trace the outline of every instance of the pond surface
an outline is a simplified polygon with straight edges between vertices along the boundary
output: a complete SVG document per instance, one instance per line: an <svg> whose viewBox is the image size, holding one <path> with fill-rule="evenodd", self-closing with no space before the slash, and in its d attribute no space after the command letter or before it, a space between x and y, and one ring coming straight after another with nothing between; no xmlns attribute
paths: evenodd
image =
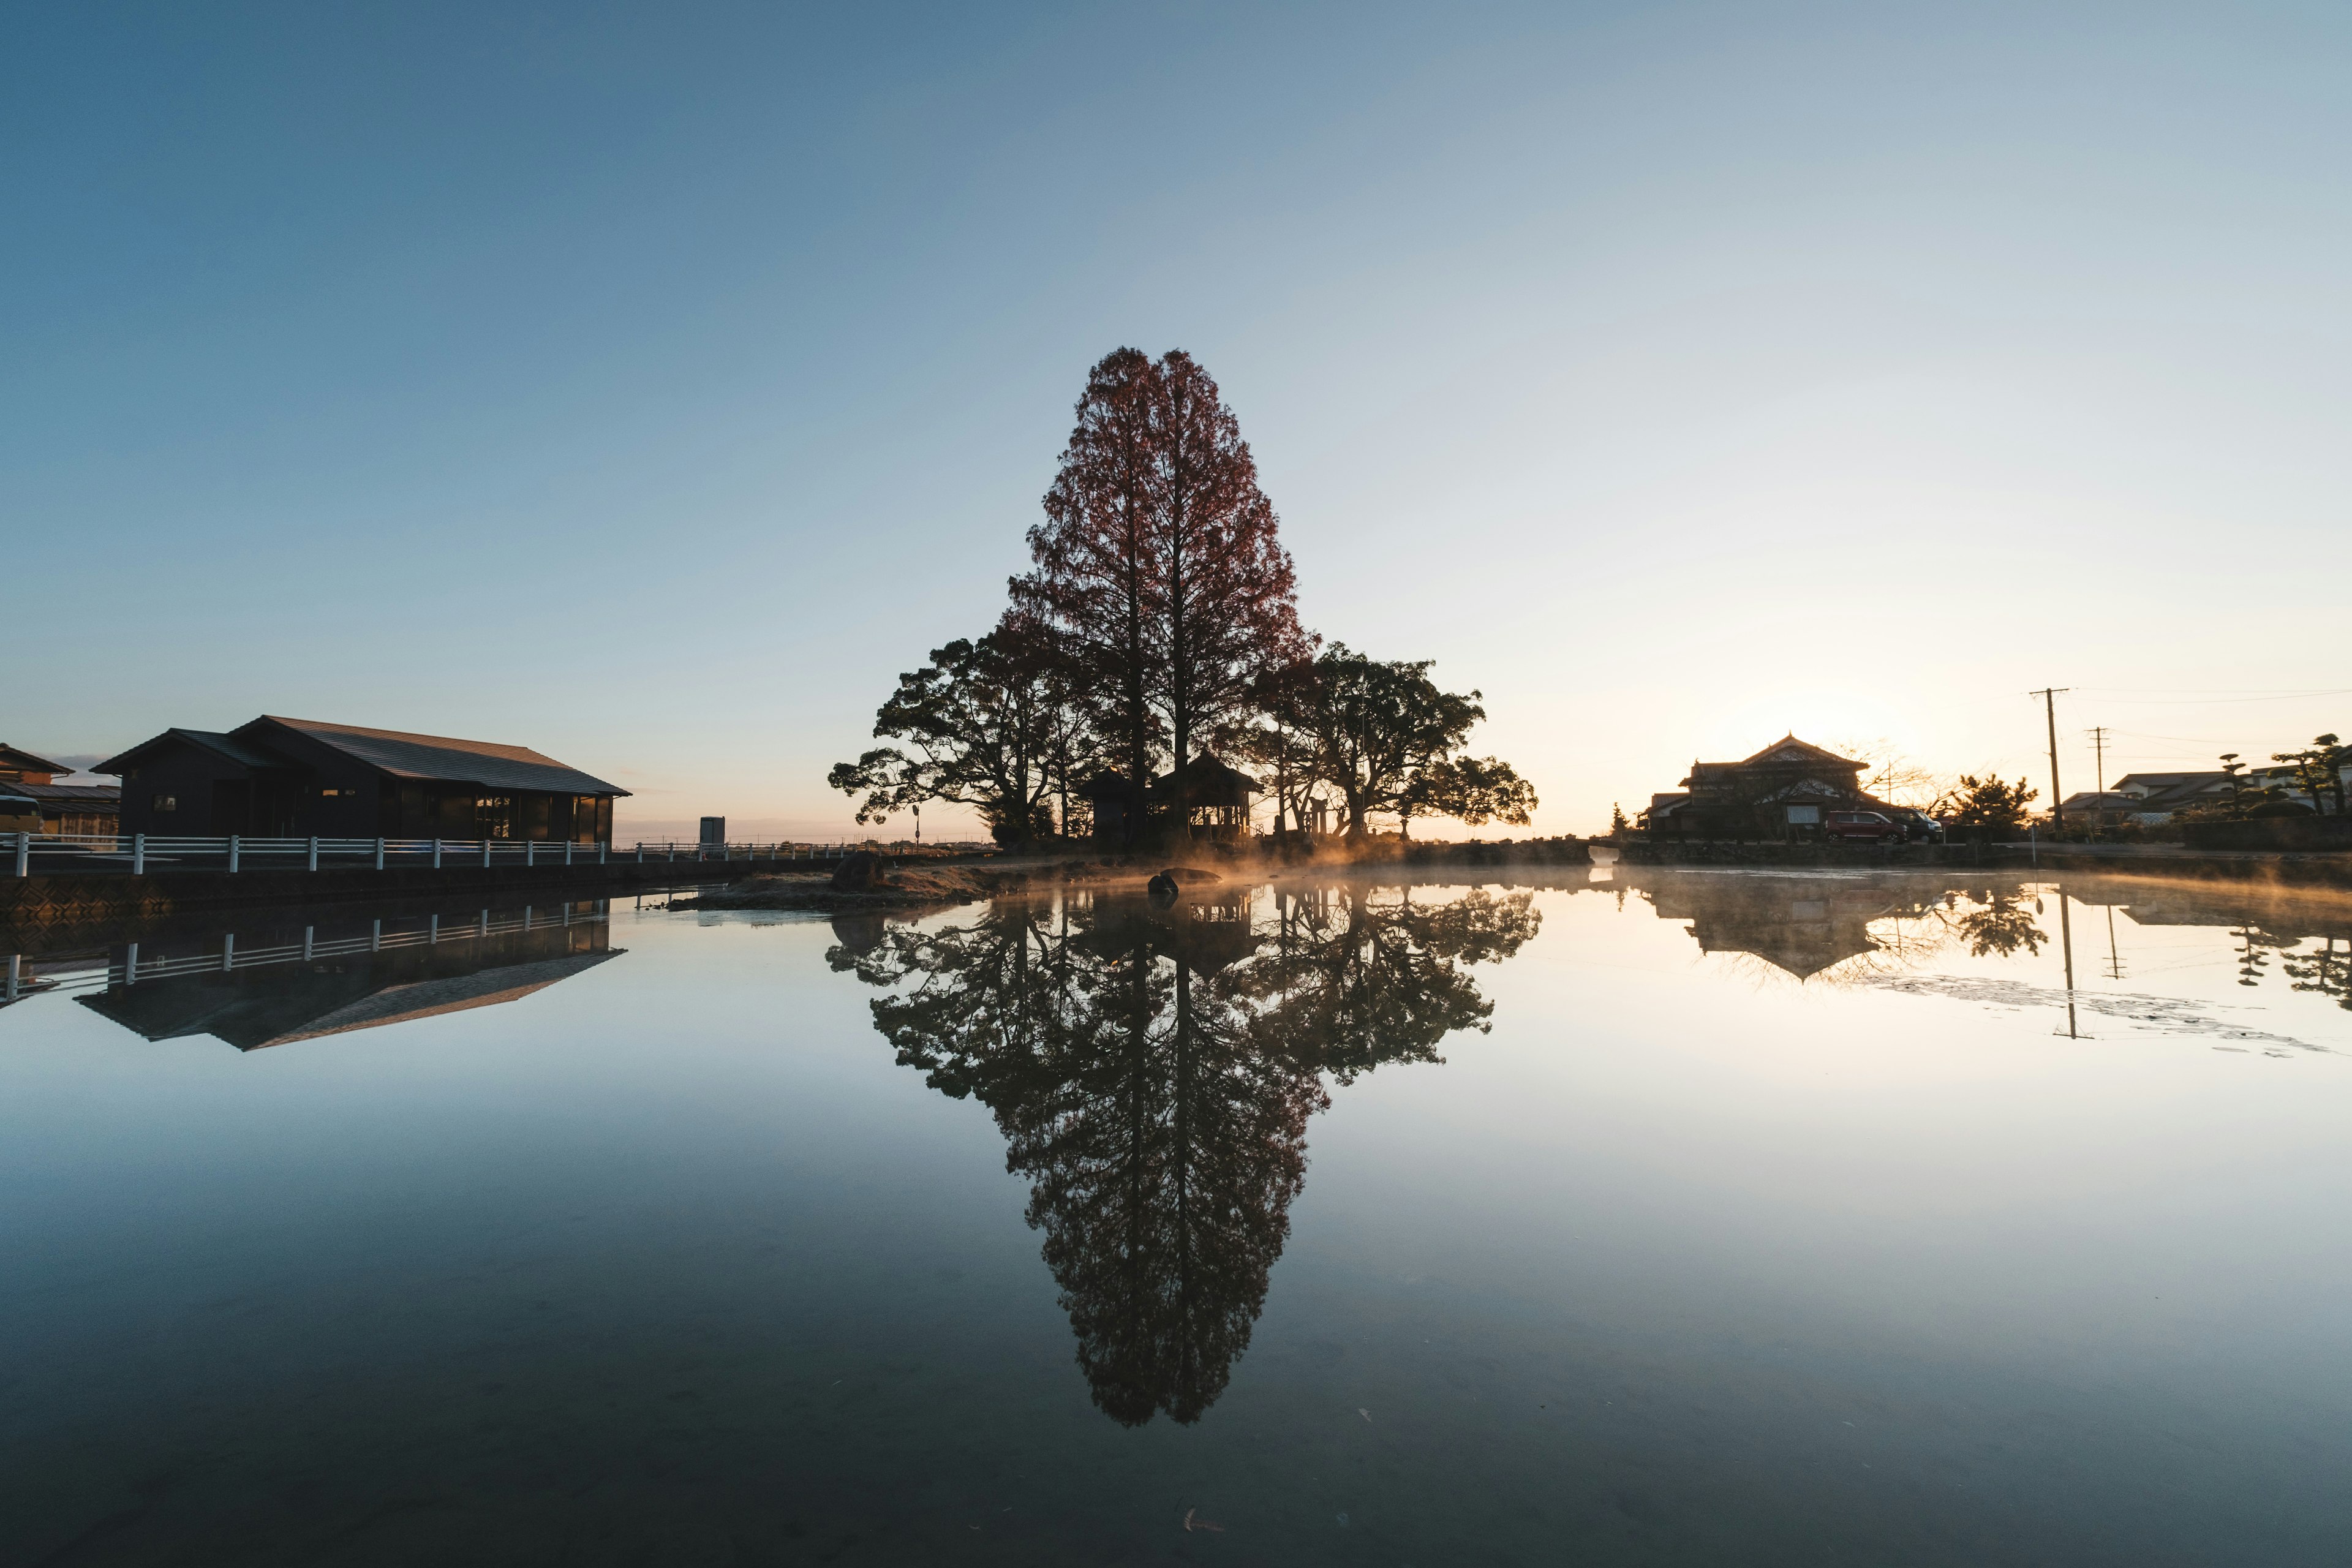
<svg viewBox="0 0 2352 1568"><path fill-rule="evenodd" d="M998 902L905 921L562 907L276 914L31 941L0 1026L0 1554L7 1564L288 1563L2339 1563L2352 1559L2352 902L2136 882L1583 871L1530 885L1301 883L1192 891L1171 908L1124 898Z"/></svg>

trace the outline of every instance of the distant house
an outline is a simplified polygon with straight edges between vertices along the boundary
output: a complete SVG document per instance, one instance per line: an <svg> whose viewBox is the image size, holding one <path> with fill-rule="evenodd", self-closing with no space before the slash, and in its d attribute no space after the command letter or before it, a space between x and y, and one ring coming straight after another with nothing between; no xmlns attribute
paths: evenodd
<svg viewBox="0 0 2352 1568"><path fill-rule="evenodd" d="M2153 825L2169 821L2174 814L2189 806L2217 804L2251 781L2242 779L2233 784L2231 775L2220 770L2193 772L2128 773L2116 781L2107 795L2128 804L2117 807L2141 822ZM2070 800L2065 809L2075 809Z"/></svg>
<svg viewBox="0 0 2352 1568"><path fill-rule="evenodd" d="M628 792L524 747L264 715L225 733L173 728L98 766L122 778L122 831L154 835L568 840L583 843L610 841L614 800Z"/></svg>
<svg viewBox="0 0 2352 1568"><path fill-rule="evenodd" d="M1679 793L1656 794L1643 816L1646 830L1657 837L1781 837L1819 826L1823 810L1894 809L1861 789L1858 781L1867 763L1843 758L1790 734L1744 760L1720 763L1694 762Z"/></svg>
<svg viewBox="0 0 2352 1568"><path fill-rule="evenodd" d="M120 811L120 790L114 785L56 784L57 774L72 773L74 769L0 742L0 793L31 798L37 803L44 834L104 835L117 832Z"/></svg>

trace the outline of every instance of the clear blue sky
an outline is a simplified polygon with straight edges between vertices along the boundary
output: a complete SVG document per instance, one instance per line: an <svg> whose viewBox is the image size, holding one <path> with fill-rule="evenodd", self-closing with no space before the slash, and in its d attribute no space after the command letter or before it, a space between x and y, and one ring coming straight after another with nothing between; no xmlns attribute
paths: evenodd
<svg viewBox="0 0 2352 1568"><path fill-rule="evenodd" d="M1536 779L1547 830L1582 830L1674 782L1693 754L1743 754L1780 733L1895 743L1938 769L2030 765L2042 742L2030 686L2067 684L2068 787L2090 777L2083 725L2125 729L2123 767L2274 748L2352 721L2351 684L2343 597L2352 458L2352 7L2327 5L977 8L12 6L0 20L0 648L10 672L0 739L48 752L102 753L172 724L226 727L264 711L524 742L640 790L623 828L717 812L768 830L845 830L824 769L857 751L897 671L992 620L1090 362L1118 344L1192 350L1218 375L1256 449L1318 629L1486 693L1481 742Z"/></svg>

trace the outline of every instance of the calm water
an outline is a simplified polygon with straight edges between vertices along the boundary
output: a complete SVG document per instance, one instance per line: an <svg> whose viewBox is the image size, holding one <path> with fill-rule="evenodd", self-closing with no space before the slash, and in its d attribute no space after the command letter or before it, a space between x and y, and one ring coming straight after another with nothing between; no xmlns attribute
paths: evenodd
<svg viewBox="0 0 2352 1568"><path fill-rule="evenodd" d="M263 915L144 932L131 984L125 931L54 939L19 968L38 989L0 1015L0 1562L16 1563L2340 1563L2352 1559L2351 904L2125 884L1582 871L1534 887L1280 885L1157 908L1135 900L999 903L906 923L567 907Z"/></svg>

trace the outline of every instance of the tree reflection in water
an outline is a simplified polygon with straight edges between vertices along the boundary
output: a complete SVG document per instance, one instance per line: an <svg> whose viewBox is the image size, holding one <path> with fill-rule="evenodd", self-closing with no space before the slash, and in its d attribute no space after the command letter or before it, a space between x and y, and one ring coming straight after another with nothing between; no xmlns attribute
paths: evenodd
<svg viewBox="0 0 2352 1568"><path fill-rule="evenodd" d="M2035 910L2027 908L2015 891L1991 886L1977 898L1978 907L1960 914L1955 923L1956 933L1968 942L1972 957L2012 956L2021 951L2037 955L2047 936L2035 921Z"/></svg>
<svg viewBox="0 0 2352 1568"><path fill-rule="evenodd" d="M1402 891L1339 885L1253 900L1245 895L1186 900L1163 910L1135 899L1011 901L950 926L845 931L830 962L893 992L871 1003L877 1028L935 1089L989 1106L1008 1142L1007 1168L1033 1183L1028 1212L1077 1340L1077 1356L1097 1405L1122 1425L1141 1425L1161 1410L1181 1424L1197 1420L1223 1392L1257 1319L1306 1171L1306 1121L1328 1103L1322 1075L1342 1083L1391 1060L1433 1061L1446 1034L1486 1026L1491 1009L1462 966L1509 956L1538 926L1530 895L1471 894L1419 904Z"/></svg>

